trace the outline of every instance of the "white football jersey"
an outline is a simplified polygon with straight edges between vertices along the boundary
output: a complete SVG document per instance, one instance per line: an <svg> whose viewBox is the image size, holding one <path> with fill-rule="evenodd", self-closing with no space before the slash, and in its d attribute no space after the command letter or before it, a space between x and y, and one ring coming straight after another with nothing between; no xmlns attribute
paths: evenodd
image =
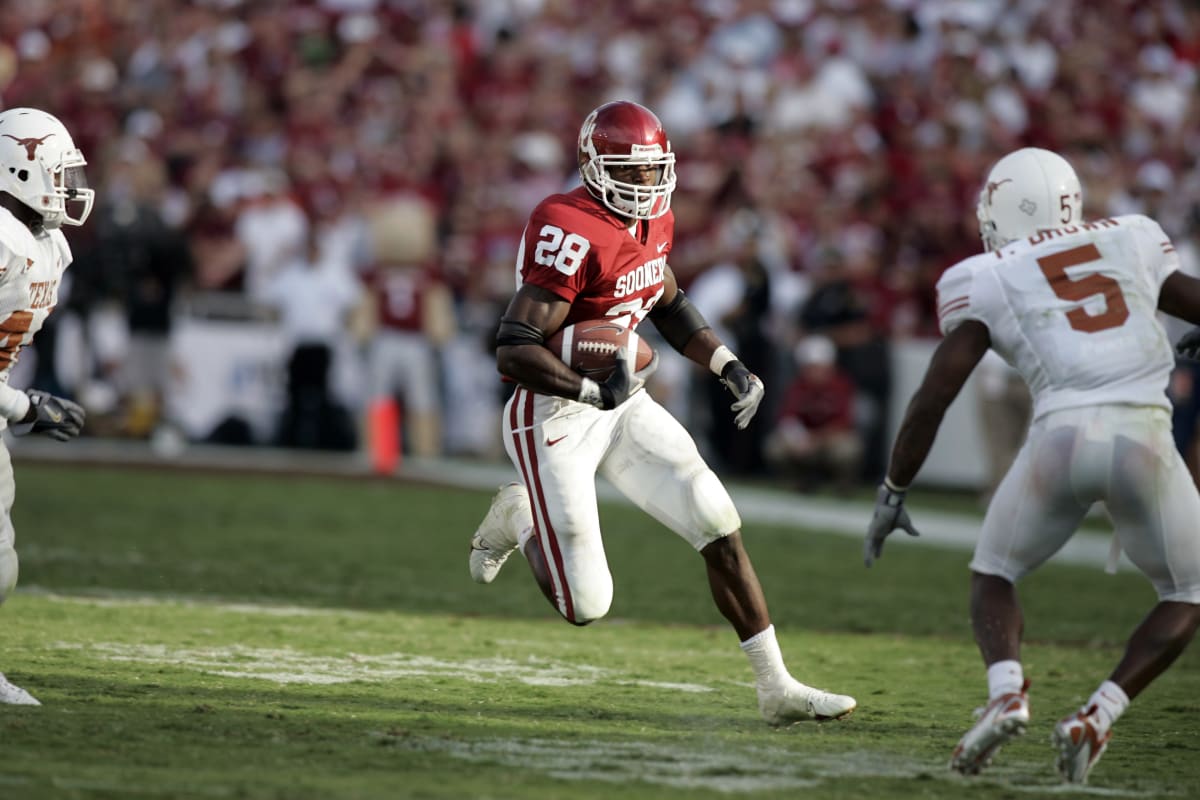
<svg viewBox="0 0 1200 800"><path fill-rule="evenodd" d="M988 327L992 348L1021 373L1034 399L1034 418L1059 409L1111 403L1171 407L1165 393L1174 362L1173 349L1156 317L1160 288L1169 274L1179 268L1179 259L1167 235L1155 221L1142 215L1128 215L1043 231L1029 238L1011 242L999 250L966 259L945 271L937 286L939 325L946 335L966 319L976 319Z"/></svg>
<svg viewBox="0 0 1200 800"><path fill-rule="evenodd" d="M56 304L62 275L73 258L62 230L47 231L36 236L7 210L0 207L0 419L0 430L4 425L3 420L19 419L28 410L28 402L23 393L7 386L10 373L22 347L30 342Z"/></svg>

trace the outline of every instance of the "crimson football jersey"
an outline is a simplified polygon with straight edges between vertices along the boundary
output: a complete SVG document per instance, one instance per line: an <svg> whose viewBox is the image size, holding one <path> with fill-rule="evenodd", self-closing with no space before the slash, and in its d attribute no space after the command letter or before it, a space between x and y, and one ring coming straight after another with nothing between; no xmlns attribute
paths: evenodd
<svg viewBox="0 0 1200 800"><path fill-rule="evenodd" d="M380 266L373 269L364 276L366 284L375 290L378 305L377 312L379 323L385 329L420 333L424 330L424 299L431 285L438 281L430 269L415 267Z"/></svg>
<svg viewBox="0 0 1200 800"><path fill-rule="evenodd" d="M636 327L662 295L667 258L673 243L674 217L672 211L656 219L640 222L631 232L625 223L592 198L585 187L581 187L569 193L550 196L535 208L523 235L517 258L517 283L538 285L572 304L563 327L582 321L607 318L629 327Z"/></svg>

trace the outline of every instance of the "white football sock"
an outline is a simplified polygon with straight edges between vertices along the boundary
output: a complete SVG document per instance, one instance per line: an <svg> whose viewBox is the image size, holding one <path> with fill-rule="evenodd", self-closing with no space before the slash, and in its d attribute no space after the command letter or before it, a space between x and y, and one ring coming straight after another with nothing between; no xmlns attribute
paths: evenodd
<svg viewBox="0 0 1200 800"><path fill-rule="evenodd" d="M1023 670L1020 662L1015 660L1003 660L991 664L987 669L989 700L993 700L1002 695L1021 692L1024 681Z"/></svg>
<svg viewBox="0 0 1200 800"><path fill-rule="evenodd" d="M534 523L531 505L526 501L510 520L510 525L516 529L516 545L524 555L526 543L534 534Z"/></svg>
<svg viewBox="0 0 1200 800"><path fill-rule="evenodd" d="M534 528L531 522L528 526L524 527L518 535L518 546L522 554L524 554L526 545L528 541L534 534Z"/></svg>
<svg viewBox="0 0 1200 800"><path fill-rule="evenodd" d="M791 677L784 663L773 625L769 625L766 629L739 644L748 657L755 674L757 686L763 688L776 685Z"/></svg>
<svg viewBox="0 0 1200 800"><path fill-rule="evenodd" d="M1105 680L1084 706L1085 713L1091 706L1095 705L1097 709L1095 716L1102 727L1101 733L1108 730L1123 713L1129 705L1130 700L1122 688L1110 680Z"/></svg>

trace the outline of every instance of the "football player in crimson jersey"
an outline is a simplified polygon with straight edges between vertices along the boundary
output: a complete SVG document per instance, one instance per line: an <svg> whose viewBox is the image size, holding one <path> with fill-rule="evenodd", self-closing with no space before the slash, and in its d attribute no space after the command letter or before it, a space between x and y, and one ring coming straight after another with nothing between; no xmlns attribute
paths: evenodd
<svg viewBox="0 0 1200 800"><path fill-rule="evenodd" d="M91 211L94 193L87 186L83 168L86 162L62 123L50 114L32 108L12 108L0 113L0 334L0 430L7 426L15 435L40 432L63 442L80 434L85 411L73 402L38 390L20 391L7 384L20 349L31 341L57 303L60 279L73 257L60 225L81 225ZM18 558L14 548L15 534L10 515L16 489L9 451L0 440L0 604L14 588L18 578ZM39 705L35 698L0 674L0 703Z"/></svg>
<svg viewBox="0 0 1200 800"><path fill-rule="evenodd" d="M1080 182L1067 160L1048 150L1025 148L1006 155L992 168L979 196L977 211L985 251L948 268L937 284L939 320L944 336L901 425L864 545L866 565L879 557L886 537L896 528L917 535L904 506L905 491L925 460L947 408L990 347L1021 373L1034 397L1033 419L1025 443L991 500L971 563L971 621L987 671L989 704L952 753L950 767L968 775L980 772L1007 741L1024 732L1030 720L1028 685L1019 656L1024 623L1014 584L1064 546L1094 502L1103 502L1114 522L1117 542L1153 585L1159 600L1130 637L1124 657L1083 706L1059 721L1052 732L1058 771L1067 782L1083 783L1110 740L1113 725L1131 702L1182 653L1200 625L1200 496L1171 436L1171 407L1165 392L1175 359L1157 311L1200 324L1200 281L1181 273L1179 256L1159 224L1137 213L1085 223ZM1179 341L1180 353L1194 357L1200 337L1195 331Z"/></svg>
<svg viewBox="0 0 1200 800"><path fill-rule="evenodd" d="M855 708L855 699L818 690L796 681L785 668L760 584L741 542L739 515L719 479L704 462L686 429L641 388L658 359L636 374L623 356L611 376L601 383L575 373L542 343L565 325L603 317L633 328L648 317L672 346L688 358L711 369L733 394L732 410L739 428L748 425L763 397L763 385L718 338L679 288L667 261L673 238L674 155L657 116L634 102L613 102L597 108L584 120L579 137L578 162L584 185L572 192L550 196L532 212L517 255L517 290L502 318L497 338L498 371L519 385L504 411L504 445L522 480L502 487L471 542L470 571L476 582L490 583L513 550L521 548L544 595L567 621L582 626L606 615L614 588L602 542L595 491L595 475L599 471L632 501L691 544L703 556L715 604L736 631L755 671L760 713L772 724L843 717Z"/></svg>

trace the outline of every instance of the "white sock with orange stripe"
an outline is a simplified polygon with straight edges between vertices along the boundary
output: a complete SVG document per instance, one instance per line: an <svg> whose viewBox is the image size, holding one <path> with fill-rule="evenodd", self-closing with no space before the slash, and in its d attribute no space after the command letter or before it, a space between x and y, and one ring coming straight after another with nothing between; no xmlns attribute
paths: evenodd
<svg viewBox="0 0 1200 800"><path fill-rule="evenodd" d="M1130 700L1122 688L1111 680L1105 680L1089 699L1083 708L1085 712L1094 705L1097 709L1095 716L1102 727L1101 734L1108 730L1123 713L1129 705Z"/></svg>

